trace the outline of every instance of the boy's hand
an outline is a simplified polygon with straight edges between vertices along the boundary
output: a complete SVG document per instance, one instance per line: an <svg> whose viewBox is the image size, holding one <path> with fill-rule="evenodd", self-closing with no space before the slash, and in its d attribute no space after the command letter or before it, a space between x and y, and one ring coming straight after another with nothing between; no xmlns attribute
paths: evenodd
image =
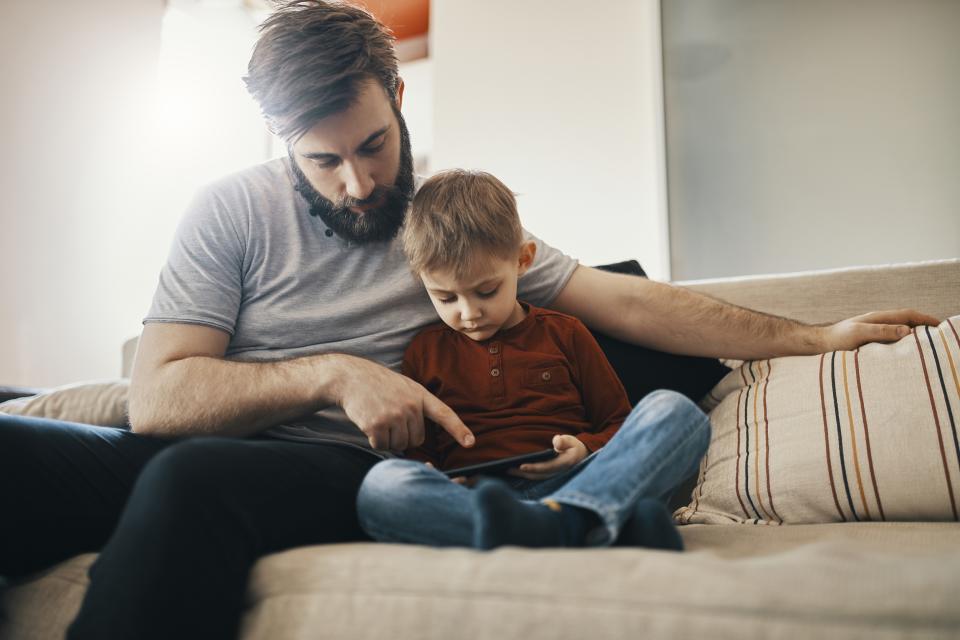
<svg viewBox="0 0 960 640"><path fill-rule="evenodd" d="M454 483L463 485L467 486L471 486L475 483L475 478L470 478L463 476L458 476L449 478ZM427 467L432 468L436 468L430 461L425 462Z"/></svg>
<svg viewBox="0 0 960 640"><path fill-rule="evenodd" d="M339 372L338 402L346 414L368 438L372 449L400 451L421 445L424 439L424 417L429 418L449 433L464 447L472 447L475 441L472 433L449 407L416 382L381 365L367 360L350 356L340 356L345 364Z"/></svg>
<svg viewBox="0 0 960 640"><path fill-rule="evenodd" d="M512 475L531 480L540 480L548 478L572 467L588 456L587 446L573 435L555 435L552 441L553 447L558 454L555 458L546 462L538 463L529 463L521 465L516 469L508 472Z"/></svg>

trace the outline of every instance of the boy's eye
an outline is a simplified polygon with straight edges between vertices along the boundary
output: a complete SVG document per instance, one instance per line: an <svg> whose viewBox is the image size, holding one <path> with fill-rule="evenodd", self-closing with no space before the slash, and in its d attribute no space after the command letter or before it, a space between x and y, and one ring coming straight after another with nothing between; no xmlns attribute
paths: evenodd
<svg viewBox="0 0 960 640"><path fill-rule="evenodd" d="M489 298L494 296L498 292L499 286L487 292L483 292L477 291L477 295L482 298Z"/></svg>
<svg viewBox="0 0 960 640"><path fill-rule="evenodd" d="M447 296L449 297L438 298L439 303L448 304L456 301L456 296Z"/></svg>

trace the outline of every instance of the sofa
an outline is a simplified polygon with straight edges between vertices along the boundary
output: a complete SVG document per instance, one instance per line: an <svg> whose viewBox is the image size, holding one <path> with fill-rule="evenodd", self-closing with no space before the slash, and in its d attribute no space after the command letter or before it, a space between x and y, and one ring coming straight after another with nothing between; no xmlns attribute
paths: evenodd
<svg viewBox="0 0 960 640"><path fill-rule="evenodd" d="M899 521L889 499L885 521L861 517L856 521L791 524L757 518L728 524L680 524L685 553L624 548L531 550L508 547L489 552L404 545L357 543L297 548L264 557L252 568L240 635L245 640L409 638L536 639L629 638L960 638L960 524L948 513L937 521ZM873 310L909 307L943 318L960 314L960 259L677 283L738 305L814 323L828 322ZM0 596L0 639L59 639L80 605L87 582L86 571L95 556L86 553L6 588ZM124 374L129 370L133 347L128 344ZM950 363L944 359L942 369L949 384ZM874 452L880 438L874 423ZM688 487L680 503L692 499Z"/></svg>

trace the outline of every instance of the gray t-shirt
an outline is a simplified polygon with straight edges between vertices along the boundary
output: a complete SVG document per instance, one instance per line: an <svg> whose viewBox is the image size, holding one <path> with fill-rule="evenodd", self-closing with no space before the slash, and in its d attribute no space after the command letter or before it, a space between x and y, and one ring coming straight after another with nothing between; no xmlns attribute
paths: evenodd
<svg viewBox="0 0 960 640"><path fill-rule="evenodd" d="M398 239L390 242L352 244L330 233L319 218L309 215L309 206L294 189L288 158L279 158L237 173L204 188L193 200L179 226L145 323L156 322L200 324L222 329L231 335L225 357L238 361L273 361L323 353L342 353L368 358L398 372L405 348L420 329L439 320L422 284L411 274ZM519 281L519 297L537 306L548 306L564 287L578 262L530 235L537 245L536 263ZM337 441L367 447L367 440L338 407L328 407L309 419L270 428L266 434L284 439Z"/></svg>

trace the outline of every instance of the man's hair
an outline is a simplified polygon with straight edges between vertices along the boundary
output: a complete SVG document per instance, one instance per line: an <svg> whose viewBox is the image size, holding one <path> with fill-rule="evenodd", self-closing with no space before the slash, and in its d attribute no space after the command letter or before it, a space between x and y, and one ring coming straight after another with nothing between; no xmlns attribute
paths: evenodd
<svg viewBox="0 0 960 640"><path fill-rule="evenodd" d="M260 27L260 35L250 60L244 81L249 92L258 103L272 131L288 142L295 141L324 117L344 111L354 103L364 83L373 80L383 87L392 102L396 102L399 78L393 35L367 11L347 3L318 0L283 0Z"/></svg>
<svg viewBox="0 0 960 640"><path fill-rule="evenodd" d="M505 259L515 258L523 240L523 232L517 209L515 195L499 179L485 172L454 169L441 172L425 181L415 196L407 216L402 238L404 250L415 273L439 270L453 270L458 277L466 275L479 259L490 257Z"/></svg>

